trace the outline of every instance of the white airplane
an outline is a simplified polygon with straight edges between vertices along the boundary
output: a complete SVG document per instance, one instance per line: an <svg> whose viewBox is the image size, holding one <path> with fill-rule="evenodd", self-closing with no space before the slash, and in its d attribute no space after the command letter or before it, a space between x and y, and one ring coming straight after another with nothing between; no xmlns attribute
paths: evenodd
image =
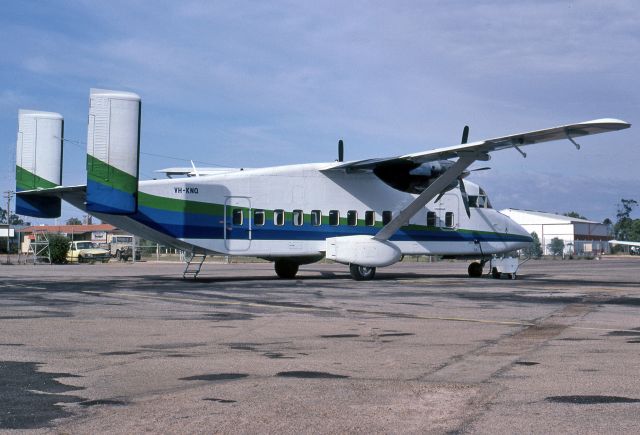
<svg viewBox="0 0 640 435"><path fill-rule="evenodd" d="M138 181L141 98L134 93L91 89L87 145L87 185L61 187L63 132L63 117L57 113L20 110L16 170L17 197L16 212L23 215L48 218L59 217L62 199L104 221L144 238L188 252L199 259L184 273L196 276L206 255L217 254L260 257L274 262L277 275L282 278L293 278L301 265L327 258L349 266L352 277L357 280L373 279L377 268L394 264L405 255L431 255L475 259L467 270L471 277L481 276L485 262L493 255L524 248L531 242L531 237L521 226L493 209L485 191L475 184L463 181L475 161L488 161L492 152L513 148L526 157L520 147L565 138L579 148L574 138L628 128L631 124L615 119L602 119L467 143L468 127L464 130L462 144L394 157L342 162L342 150L337 162L292 165L252 169L170 168L164 171L169 179Z"/></svg>

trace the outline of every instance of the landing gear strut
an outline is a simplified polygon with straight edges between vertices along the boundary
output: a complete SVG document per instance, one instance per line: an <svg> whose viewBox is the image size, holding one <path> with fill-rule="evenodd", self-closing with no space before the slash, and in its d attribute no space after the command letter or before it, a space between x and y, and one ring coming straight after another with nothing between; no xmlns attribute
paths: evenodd
<svg viewBox="0 0 640 435"><path fill-rule="evenodd" d="M371 280L375 277L376 269L375 267L362 266L354 264L350 264L350 273L353 279L359 281Z"/></svg>

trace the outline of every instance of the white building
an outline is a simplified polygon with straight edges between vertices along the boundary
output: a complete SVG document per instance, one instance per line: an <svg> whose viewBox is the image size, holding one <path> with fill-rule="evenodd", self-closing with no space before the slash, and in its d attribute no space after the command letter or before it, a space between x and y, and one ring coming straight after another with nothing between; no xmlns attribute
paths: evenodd
<svg viewBox="0 0 640 435"><path fill-rule="evenodd" d="M565 254L576 255L610 253L607 241L612 239L609 226L598 222L555 214L535 211L512 209L505 209L500 211L522 226L530 233L535 232L539 237L544 255L551 255L548 246L555 237L564 241L565 247Z"/></svg>

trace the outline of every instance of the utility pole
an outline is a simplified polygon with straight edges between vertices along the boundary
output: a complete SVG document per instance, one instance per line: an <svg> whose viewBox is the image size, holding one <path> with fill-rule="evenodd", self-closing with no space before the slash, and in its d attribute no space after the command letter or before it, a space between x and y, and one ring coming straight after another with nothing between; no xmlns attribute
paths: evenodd
<svg viewBox="0 0 640 435"><path fill-rule="evenodd" d="M7 265L11 264L10 257L10 240L11 218L11 199L14 193L13 191L6 191L5 194L7 201L7 210L6 214L7 216L7 259L6 263Z"/></svg>

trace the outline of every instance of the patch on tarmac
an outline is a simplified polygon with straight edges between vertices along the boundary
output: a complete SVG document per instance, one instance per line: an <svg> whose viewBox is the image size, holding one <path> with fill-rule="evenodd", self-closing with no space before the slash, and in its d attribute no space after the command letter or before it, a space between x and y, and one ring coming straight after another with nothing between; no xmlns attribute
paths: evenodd
<svg viewBox="0 0 640 435"><path fill-rule="evenodd" d="M282 377L302 378L311 379L335 379L350 378L346 375L341 375L324 372L314 371L285 371L283 372L278 372L275 376Z"/></svg>
<svg viewBox="0 0 640 435"><path fill-rule="evenodd" d="M570 395L568 396L551 396L544 399L547 401L557 403L564 403L585 405L594 404L603 404L626 403L635 403L640 402L640 399L617 396L593 395Z"/></svg>
<svg viewBox="0 0 640 435"><path fill-rule="evenodd" d="M185 380L189 381L193 380L216 381L222 381L235 380L244 378L248 377L248 374L238 373L217 373L213 374L204 374L181 378L178 380Z"/></svg>

